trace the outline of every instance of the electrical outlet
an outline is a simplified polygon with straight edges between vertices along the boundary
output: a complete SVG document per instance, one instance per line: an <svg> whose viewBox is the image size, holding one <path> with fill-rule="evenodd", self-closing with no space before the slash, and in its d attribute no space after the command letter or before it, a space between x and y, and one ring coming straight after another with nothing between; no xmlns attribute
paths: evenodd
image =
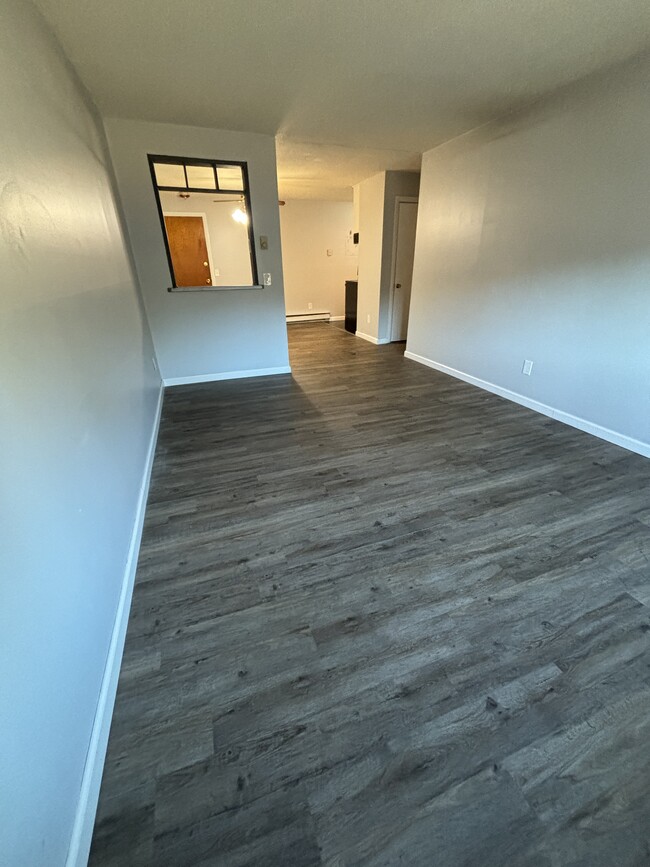
<svg viewBox="0 0 650 867"><path fill-rule="evenodd" d="M328 257L332 257L333 255L333 249L329 248L326 251L326 253Z"/></svg>
<svg viewBox="0 0 650 867"><path fill-rule="evenodd" d="M523 364L522 371L523 374L529 376L531 375L533 367L533 361L529 360L525 360Z"/></svg>
<svg viewBox="0 0 650 867"><path fill-rule="evenodd" d="M370 324L371 318L370 319L370 314L367 314L367 324Z"/></svg>
<svg viewBox="0 0 650 867"><path fill-rule="evenodd" d="M265 286L269 286L272 285L272 278L270 273L264 273L263 276L263 282Z"/></svg>
<svg viewBox="0 0 650 867"><path fill-rule="evenodd" d="M269 237L261 235L259 241L260 239L260 249L263 250L268 250L269 247L268 238Z"/></svg>
<svg viewBox="0 0 650 867"><path fill-rule="evenodd" d="M310 303L308 303L308 309L311 310L313 309L313 305L310 301Z"/></svg>

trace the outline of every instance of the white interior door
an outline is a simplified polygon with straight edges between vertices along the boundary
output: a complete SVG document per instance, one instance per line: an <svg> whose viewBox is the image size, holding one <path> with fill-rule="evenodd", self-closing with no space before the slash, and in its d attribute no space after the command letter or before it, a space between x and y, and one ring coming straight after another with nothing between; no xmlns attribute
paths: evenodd
<svg viewBox="0 0 650 867"><path fill-rule="evenodd" d="M408 321L410 302L418 202L399 201L397 206L395 260L390 341L406 340Z"/></svg>

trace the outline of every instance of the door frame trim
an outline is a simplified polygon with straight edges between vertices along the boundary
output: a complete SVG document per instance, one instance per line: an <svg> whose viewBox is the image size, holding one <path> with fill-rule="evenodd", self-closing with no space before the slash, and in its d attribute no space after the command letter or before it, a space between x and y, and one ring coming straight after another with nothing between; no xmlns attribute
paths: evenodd
<svg viewBox="0 0 650 867"><path fill-rule="evenodd" d="M391 259L390 278L390 287L389 296L387 332L388 342L392 342L393 310L395 289L396 261L398 235L399 207L401 203L414 203L419 204L419 197L415 196L395 196L393 223L393 233Z"/></svg>
<svg viewBox="0 0 650 867"><path fill-rule="evenodd" d="M175 211L163 212L163 216L178 217L201 217L202 219L210 272L212 284L210 285L214 286L215 271L214 267L210 241L209 229L207 221L207 214L204 212L193 212Z"/></svg>

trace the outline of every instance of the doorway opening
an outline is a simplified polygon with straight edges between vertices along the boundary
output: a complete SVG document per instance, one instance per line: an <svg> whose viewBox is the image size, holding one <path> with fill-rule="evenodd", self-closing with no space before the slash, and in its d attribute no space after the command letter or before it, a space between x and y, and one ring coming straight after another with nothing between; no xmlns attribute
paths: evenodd
<svg viewBox="0 0 650 867"><path fill-rule="evenodd" d="M346 316L346 285L357 278L358 248L353 239L354 211L352 201L295 198L284 200L280 208L280 220L287 324L321 320L344 328Z"/></svg>
<svg viewBox="0 0 650 867"><path fill-rule="evenodd" d="M407 335L410 306L418 204L418 199L414 197L397 197L395 203L392 265L391 270L391 287L388 330L390 342L399 342L406 341Z"/></svg>

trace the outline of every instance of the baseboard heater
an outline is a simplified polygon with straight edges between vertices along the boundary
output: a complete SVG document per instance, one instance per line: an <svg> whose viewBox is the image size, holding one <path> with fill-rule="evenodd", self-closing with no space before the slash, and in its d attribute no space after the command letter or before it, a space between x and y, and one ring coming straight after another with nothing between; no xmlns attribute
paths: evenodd
<svg viewBox="0 0 650 867"><path fill-rule="evenodd" d="M287 314L286 319L287 323L309 321L330 321L330 312L308 312L310 313L292 314Z"/></svg>

